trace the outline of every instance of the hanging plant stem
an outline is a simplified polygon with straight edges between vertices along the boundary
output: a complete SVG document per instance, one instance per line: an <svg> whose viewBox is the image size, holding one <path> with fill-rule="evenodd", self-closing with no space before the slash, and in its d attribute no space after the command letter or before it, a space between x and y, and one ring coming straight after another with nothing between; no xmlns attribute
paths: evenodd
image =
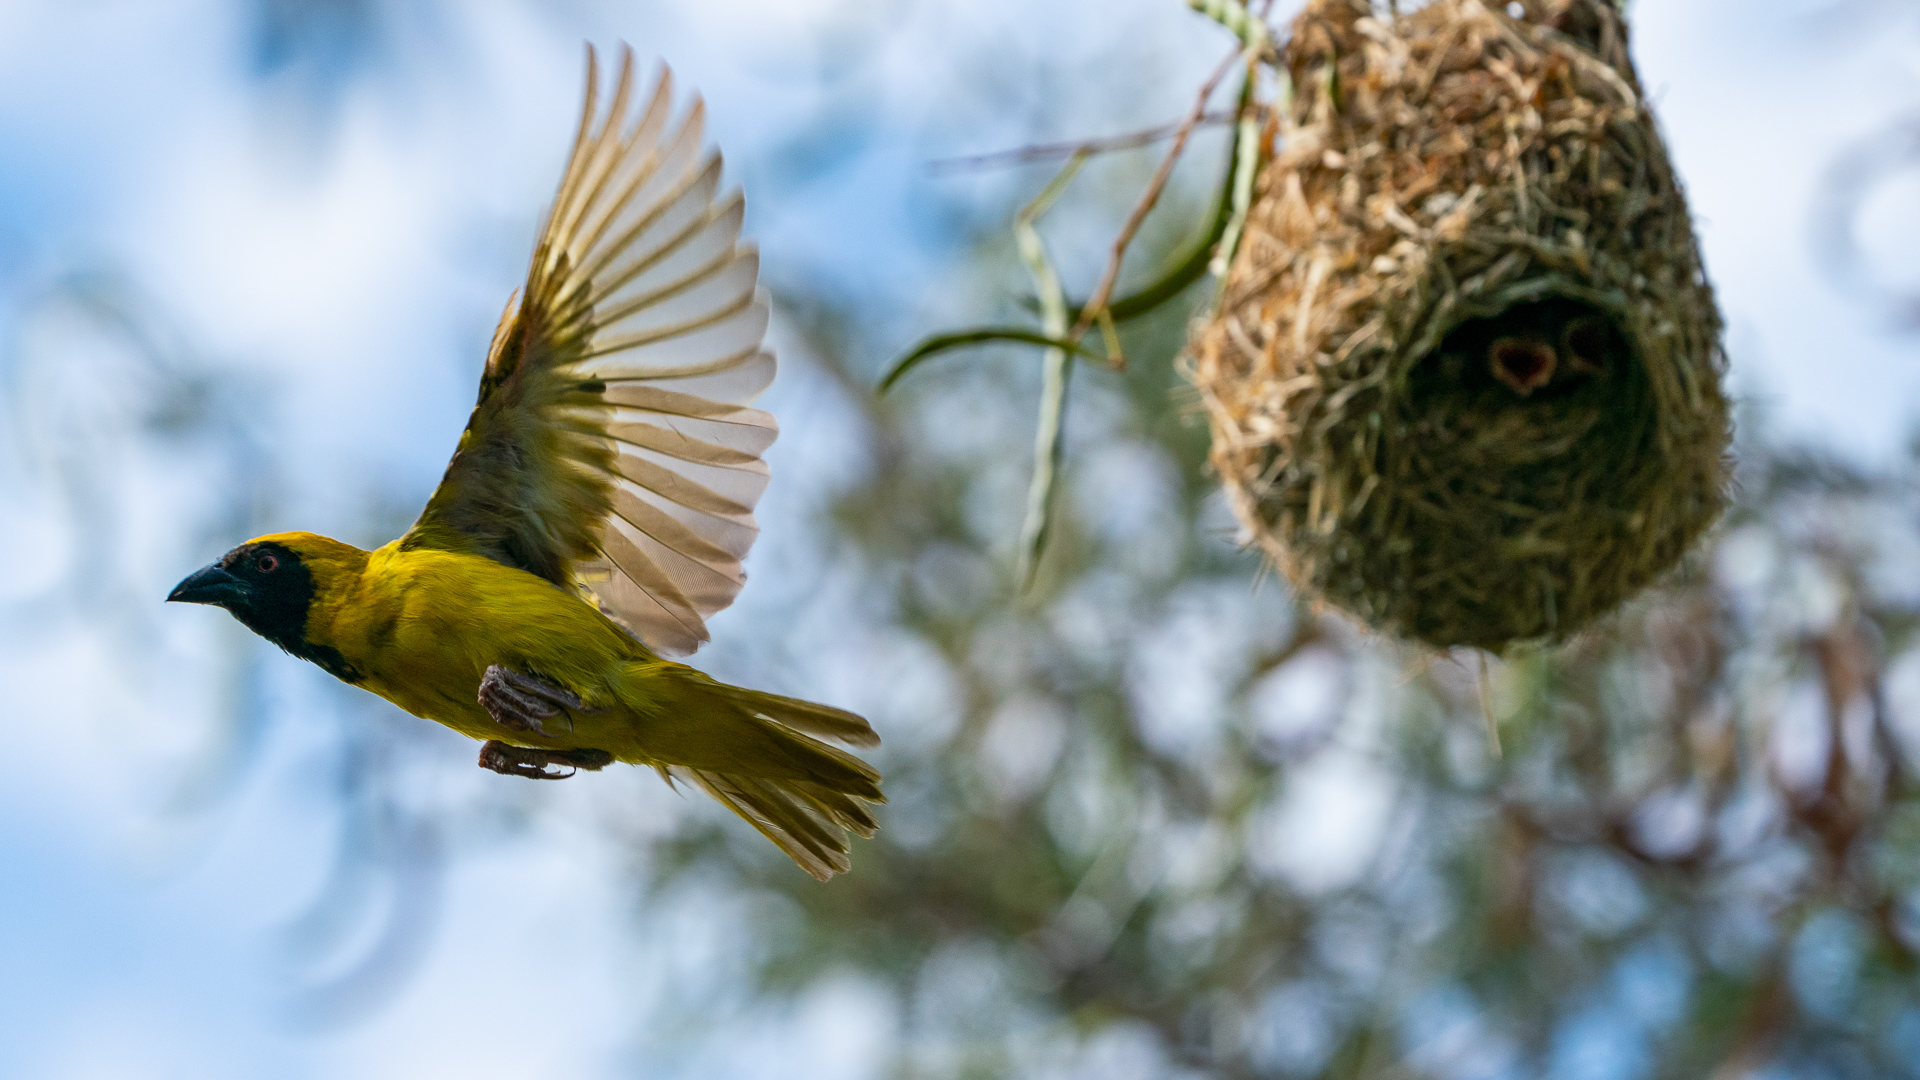
<svg viewBox="0 0 1920 1080"><path fill-rule="evenodd" d="M1063 451L1064 417L1071 366L1068 349L1054 346L1045 353L1041 401L1035 443L1035 462L1020 539L1018 576L1022 592L1031 587L1052 522L1053 493ZM1064 338L1068 322L1066 298L1058 276L1047 257L1044 244L1034 224L1066 188L1091 154L1076 153L1042 192L1016 215L1015 232L1020 253L1033 277L1041 306L1042 331L1047 337Z"/></svg>
<svg viewBox="0 0 1920 1080"><path fill-rule="evenodd" d="M1264 52L1270 41L1270 32L1264 20L1251 14L1244 5L1236 0L1188 0L1188 7L1216 21L1240 38L1244 48L1251 58Z"/></svg>
<svg viewBox="0 0 1920 1080"><path fill-rule="evenodd" d="M1040 332L1009 326L990 326L967 331L935 335L926 338L896 362L879 384L876 393L884 395L905 375L924 361L946 352L968 347L996 342L1024 343L1062 350L1086 359L1104 361L1107 357L1084 346L1061 337L1052 337Z"/></svg>

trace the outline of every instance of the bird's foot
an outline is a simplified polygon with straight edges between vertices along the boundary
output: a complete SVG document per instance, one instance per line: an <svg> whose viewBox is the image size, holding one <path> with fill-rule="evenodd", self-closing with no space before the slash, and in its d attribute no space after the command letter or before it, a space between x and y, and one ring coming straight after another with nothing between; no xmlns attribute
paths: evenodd
<svg viewBox="0 0 1920 1080"><path fill-rule="evenodd" d="M490 739L481 748L478 763L481 767L503 774L543 780L559 780L569 778L582 769L593 771L599 770L614 760L610 753L596 749L545 749L516 746ZM567 767L567 772L549 772L548 766Z"/></svg>
<svg viewBox="0 0 1920 1080"><path fill-rule="evenodd" d="M570 711L592 712L577 695L547 680L495 664L487 668L479 685L478 701L488 712L495 722L511 730L548 734L541 722ZM568 727L573 727L569 716Z"/></svg>

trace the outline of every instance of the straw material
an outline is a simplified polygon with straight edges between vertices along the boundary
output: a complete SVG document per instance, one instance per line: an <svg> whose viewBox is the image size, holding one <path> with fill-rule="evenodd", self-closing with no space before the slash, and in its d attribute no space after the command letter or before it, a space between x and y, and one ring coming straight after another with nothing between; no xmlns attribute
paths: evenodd
<svg viewBox="0 0 1920 1080"><path fill-rule="evenodd" d="M1313 0L1296 23L1285 55L1295 89L1216 316L1195 328L1192 373L1213 422L1213 462L1244 526L1302 593L1347 610L1375 629L1442 647L1564 640L1674 566L1725 507L1730 433L1719 315L1702 269L1684 198L1628 57L1623 20L1607 0L1530 0L1519 17L1479 0L1439 0L1406 15L1376 17L1366 0Z"/></svg>

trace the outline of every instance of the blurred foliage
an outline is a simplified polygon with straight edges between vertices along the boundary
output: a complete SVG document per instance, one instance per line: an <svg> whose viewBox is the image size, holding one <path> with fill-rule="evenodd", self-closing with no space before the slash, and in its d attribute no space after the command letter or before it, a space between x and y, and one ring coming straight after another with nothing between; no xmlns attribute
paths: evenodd
<svg viewBox="0 0 1920 1080"><path fill-rule="evenodd" d="M1907 265L1890 266L1872 256L1863 240L1869 233L1862 218L1877 195L1910 196L1915 170L1920 168L1920 117L1908 116L1856 142L1829 166L1814 217L1816 248L1832 275L1848 292L1879 307L1890 323L1908 331L1920 328L1920 288Z"/></svg>

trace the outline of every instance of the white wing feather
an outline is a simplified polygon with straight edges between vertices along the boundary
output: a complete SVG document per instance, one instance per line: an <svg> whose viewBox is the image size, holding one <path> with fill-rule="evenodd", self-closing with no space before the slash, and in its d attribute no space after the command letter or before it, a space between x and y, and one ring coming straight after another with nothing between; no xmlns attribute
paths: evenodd
<svg viewBox="0 0 1920 1080"><path fill-rule="evenodd" d="M738 193L720 193L721 158L703 149L703 108L697 98L679 123L671 123L672 78L666 70L626 130L635 61L627 48L609 109L595 124L595 65L589 63L589 90L582 125L544 236L550 271L563 280L557 292L564 310L590 309L591 334L583 358L569 369L583 379L600 381L611 413L582 418L581 430L604 432L618 450L613 511L600 525L600 558L576 567L577 578L606 612L658 653L685 656L709 638L705 620L731 603L745 580L741 562L758 534L753 511L769 475L761 456L778 434L773 417L748 405L774 376L775 360L764 348L769 302L757 287L758 253L740 241L744 202Z"/></svg>

